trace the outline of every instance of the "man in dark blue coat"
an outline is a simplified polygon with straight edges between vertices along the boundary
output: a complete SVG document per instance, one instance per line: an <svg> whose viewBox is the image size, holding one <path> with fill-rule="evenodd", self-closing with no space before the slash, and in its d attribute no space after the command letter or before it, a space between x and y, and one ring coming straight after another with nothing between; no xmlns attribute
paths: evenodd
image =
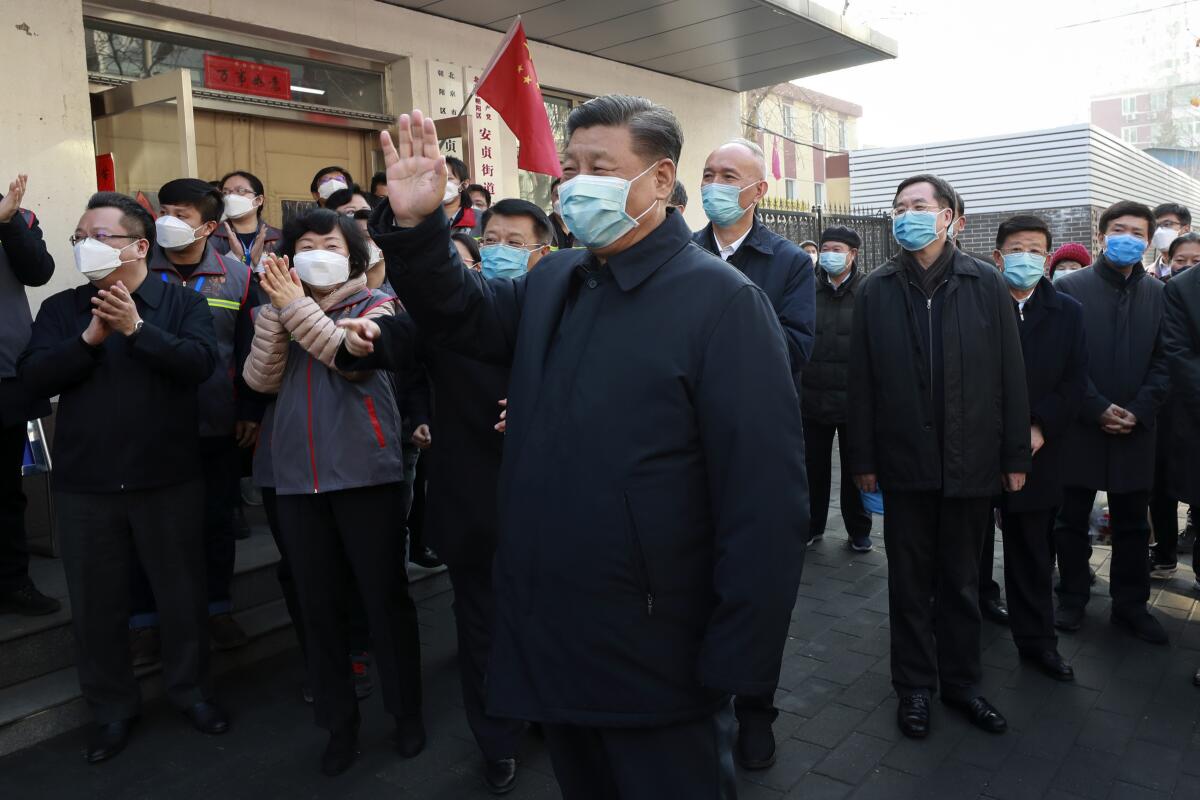
<svg viewBox="0 0 1200 800"><path fill-rule="evenodd" d="M1044 263L1052 247L1051 231L1043 219L1032 215L1016 215L999 225L993 258L1008 284L1020 331L1030 409L1030 435L1033 466L1023 490L1002 496L1001 507L1005 566L1004 575L1012 635L1020 655L1055 680L1072 681L1075 673L1058 652L1054 623L1052 576L1054 554L1052 532L1055 514L1062 501L1062 454L1065 436L1079 413L1087 384L1087 356L1081 306L1075 299L1058 293L1044 273Z"/></svg>
<svg viewBox="0 0 1200 800"><path fill-rule="evenodd" d="M801 394L801 374L812 353L815 335L815 285L812 259L799 246L763 226L756 214L757 206L768 190L764 154L757 144L738 138L712 151L704 166L701 191L703 207L710 224L694 234L693 241L741 271L767 294L788 340L789 356L797 394ZM775 743L771 726L778 714L771 695L736 697L735 708L739 729L735 754L742 767L752 770L769 768L775 761Z"/></svg>
<svg viewBox="0 0 1200 800"><path fill-rule="evenodd" d="M733 798L731 695L768 695L774 690L802 563L808 509L801 421L784 335L764 291L692 242L685 222L665 206L674 184L683 135L671 112L642 98L606 95L578 107L570 116L560 196L565 220L583 248L551 255L521 279L470 280L449 244L449 229L440 209L445 172L432 122L417 112L401 117L398 150L384 134L390 199L372 217L372 234L386 255L390 281L421 329L436 341L478 358L512 366L506 440L499 490L499 533L495 569L497 622L488 676L488 709L493 715L541 721L564 798ZM392 327L354 320L338 363L350 368L372 346L386 357Z"/></svg>

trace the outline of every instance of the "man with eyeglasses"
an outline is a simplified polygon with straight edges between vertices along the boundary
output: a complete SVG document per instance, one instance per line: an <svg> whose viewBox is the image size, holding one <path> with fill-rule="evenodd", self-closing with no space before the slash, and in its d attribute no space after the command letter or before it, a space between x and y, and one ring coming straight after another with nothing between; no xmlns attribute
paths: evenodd
<svg viewBox="0 0 1200 800"><path fill-rule="evenodd" d="M1191 231L1191 211L1180 203L1168 202L1154 207L1155 229L1152 236L1151 243L1158 253L1150 273L1165 281L1172 277L1172 271L1168 256L1168 251L1172 242L1178 237Z"/></svg>
<svg viewBox="0 0 1200 800"><path fill-rule="evenodd" d="M1012 636L1021 657L1050 677L1060 681L1074 681L1074 671L1058 652L1052 588L1054 553L1051 536L1056 512L1063 498L1062 465L1066 437L1080 411L1087 386L1087 356L1081 304L1073 298L1059 293L1044 273L1046 259L1052 248L1052 235L1045 221L1034 215L1018 215L1005 220L998 228L993 259L1008 285L1020 332L1030 407L1029 436L1034 465L1023 490L1001 497L1005 583Z"/></svg>
<svg viewBox="0 0 1200 800"><path fill-rule="evenodd" d="M899 698L897 721L903 735L922 739L930 733L930 695L940 689L942 702L963 712L971 723L992 734L1006 731L1006 719L981 695L979 560L996 493L1020 491L1030 467L1030 415L1019 334L1005 282L993 268L956 249L947 236L957 216L954 188L937 176L922 173L901 181L894 196L893 231L902 253L872 272L859 290L853 323L848 389L847 468L862 492L883 492L885 545L888 558L892 680Z"/></svg>
<svg viewBox="0 0 1200 800"><path fill-rule="evenodd" d="M105 761L123 749L139 712L140 696L128 649L129 579L134 560L143 564L158 603L163 633L163 679L168 697L203 734L224 734L229 719L214 702L210 683L203 530L204 504L198 388L211 377L219 357L212 315L199 292L159 279L147 268L155 222L134 199L111 192L93 195L71 238L77 268L89 283L53 295L41 304L20 367L21 377L38 398L59 397L54 441L52 482L58 533L71 604L80 686L95 720L85 752L88 762Z"/></svg>

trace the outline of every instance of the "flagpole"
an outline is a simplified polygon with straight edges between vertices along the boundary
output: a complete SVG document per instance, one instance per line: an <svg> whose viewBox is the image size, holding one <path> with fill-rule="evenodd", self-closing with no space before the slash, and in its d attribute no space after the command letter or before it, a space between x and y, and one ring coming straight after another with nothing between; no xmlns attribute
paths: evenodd
<svg viewBox="0 0 1200 800"><path fill-rule="evenodd" d="M471 101L475 96L477 87L485 80L511 41L521 20L521 16L517 15L501 42L470 91L466 97L458 116L462 116L465 112Z"/></svg>

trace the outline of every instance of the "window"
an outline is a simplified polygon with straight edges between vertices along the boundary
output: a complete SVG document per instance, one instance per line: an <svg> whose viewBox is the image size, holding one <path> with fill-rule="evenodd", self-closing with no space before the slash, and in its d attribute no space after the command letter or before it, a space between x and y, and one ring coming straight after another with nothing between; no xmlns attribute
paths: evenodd
<svg viewBox="0 0 1200 800"><path fill-rule="evenodd" d="M844 151L849 149L848 144L848 122L844 117L838 120L838 145L839 149Z"/></svg>
<svg viewBox="0 0 1200 800"><path fill-rule="evenodd" d="M1156 92L1151 95L1151 111L1154 113L1159 113L1167 109L1167 92Z"/></svg>
<svg viewBox="0 0 1200 800"><path fill-rule="evenodd" d="M794 108L790 103L785 102L781 104L783 135L787 138L795 138L795 127Z"/></svg>
<svg viewBox="0 0 1200 800"><path fill-rule="evenodd" d="M825 203L825 187L823 183L814 183L814 205L823 207Z"/></svg>
<svg viewBox="0 0 1200 800"><path fill-rule="evenodd" d="M1123 141L1129 144L1137 144L1138 138L1138 126L1126 126L1121 129L1121 136Z"/></svg>
<svg viewBox="0 0 1200 800"><path fill-rule="evenodd" d="M563 94L552 94L543 90L543 101L554 137L560 154L566 145L566 122L571 111L587 99ZM554 179L552 176L519 170L519 185L520 197L542 207L548 214L551 209L550 186Z"/></svg>
<svg viewBox="0 0 1200 800"><path fill-rule="evenodd" d="M1127 96L1121 98L1122 112L1123 116L1127 119L1133 119L1136 115L1136 96Z"/></svg>
<svg viewBox="0 0 1200 800"><path fill-rule="evenodd" d="M790 201L793 201L797 199L796 194L796 181L793 179L785 179L785 198Z"/></svg>
<svg viewBox="0 0 1200 800"><path fill-rule="evenodd" d="M812 113L812 144L824 144L825 139L824 132L825 119L819 110L814 109Z"/></svg>

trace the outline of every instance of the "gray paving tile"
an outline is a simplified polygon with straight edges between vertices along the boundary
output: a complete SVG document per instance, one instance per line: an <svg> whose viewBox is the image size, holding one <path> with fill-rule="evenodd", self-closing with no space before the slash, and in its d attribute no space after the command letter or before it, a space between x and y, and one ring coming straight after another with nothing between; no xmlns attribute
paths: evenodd
<svg viewBox="0 0 1200 800"><path fill-rule="evenodd" d="M1182 759L1181 744L1177 743L1177 747L1168 747L1158 744L1135 739L1130 744L1125 755L1120 761L1118 776L1122 781L1152 790L1170 794L1173 790L1179 774Z"/></svg>
<svg viewBox="0 0 1200 800"><path fill-rule="evenodd" d="M1095 800L1101 800L1108 796L1117 775L1119 759L1114 758L1110 753L1082 748L1077 746L1068 753L1054 781L1055 787Z"/></svg>
<svg viewBox="0 0 1200 800"><path fill-rule="evenodd" d="M803 724L794 734L796 738L828 748L835 747L866 718L868 712L837 703L833 703L824 707L817 715Z"/></svg>
<svg viewBox="0 0 1200 800"><path fill-rule="evenodd" d="M1050 785L1059 768L1057 761L1037 757L1015 752L1006 760L1001 768L994 773L986 792L987 796L996 800L1027 800L1040 797Z"/></svg>
<svg viewBox="0 0 1200 800"><path fill-rule="evenodd" d="M875 767L892 746L887 742L855 731L849 736L822 761L816 766L815 771L827 776L846 783L857 784Z"/></svg>

